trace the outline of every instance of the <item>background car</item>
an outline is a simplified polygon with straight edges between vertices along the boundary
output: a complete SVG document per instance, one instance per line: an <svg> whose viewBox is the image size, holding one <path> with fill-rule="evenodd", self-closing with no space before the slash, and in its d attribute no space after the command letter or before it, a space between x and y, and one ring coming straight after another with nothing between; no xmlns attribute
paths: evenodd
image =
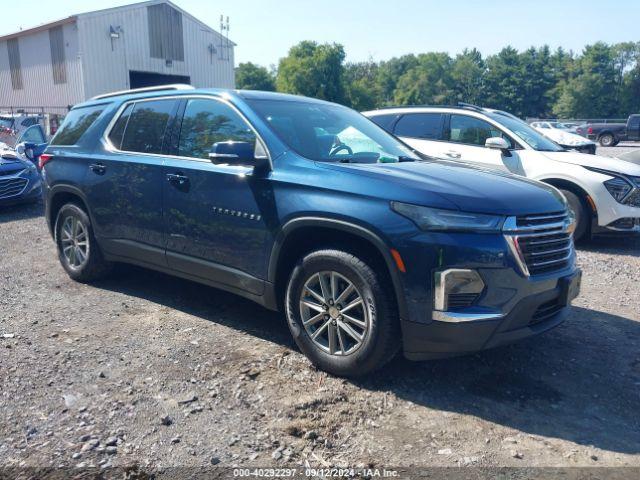
<svg viewBox="0 0 640 480"><path fill-rule="evenodd" d="M496 169L524 176L553 185L565 195L577 219L578 224L574 236L578 239L591 235L631 233L640 233L640 165L618 159L585 154L564 149L515 116L506 112L464 104L457 106L427 107L397 107L363 113L380 126L399 137L409 145L424 154L439 158L472 164L479 167Z"/></svg>
<svg viewBox="0 0 640 480"><path fill-rule="evenodd" d="M587 125L587 137L598 141L600 145L606 147L615 146L621 141L636 141L640 140L640 114L634 114L629 116L626 123L592 123Z"/></svg>
<svg viewBox="0 0 640 480"><path fill-rule="evenodd" d="M44 130L40 124L35 124L24 131L19 137L16 142L15 150L19 156L32 162L37 166L40 156L45 150L48 145Z"/></svg>
<svg viewBox="0 0 640 480"><path fill-rule="evenodd" d="M576 133L576 129L567 127L566 125L559 122L533 122L530 125L541 133L549 138L559 145L569 150L574 150L592 155L596 153L596 143Z"/></svg>
<svg viewBox="0 0 640 480"><path fill-rule="evenodd" d="M19 157L17 152L4 144L0 145L0 207L20 203L36 202L40 200L42 192L40 175L35 165L30 161Z"/></svg>

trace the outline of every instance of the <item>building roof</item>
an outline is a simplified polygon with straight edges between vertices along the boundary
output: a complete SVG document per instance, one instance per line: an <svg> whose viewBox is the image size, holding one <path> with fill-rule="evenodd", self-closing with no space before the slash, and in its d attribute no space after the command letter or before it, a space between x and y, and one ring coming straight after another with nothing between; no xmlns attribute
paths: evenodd
<svg viewBox="0 0 640 480"><path fill-rule="evenodd" d="M116 10L121 10L132 9L155 4L164 3L168 4L172 7L180 12L185 16L198 23L203 27L221 36L221 34L203 22L168 0L148 0L131 4L99 10L72 15L68 17L18 31L0 36L0 41L5 41L14 38L44 31L57 26L76 22L78 18L98 15ZM230 41L231 45L236 46L234 42Z"/></svg>

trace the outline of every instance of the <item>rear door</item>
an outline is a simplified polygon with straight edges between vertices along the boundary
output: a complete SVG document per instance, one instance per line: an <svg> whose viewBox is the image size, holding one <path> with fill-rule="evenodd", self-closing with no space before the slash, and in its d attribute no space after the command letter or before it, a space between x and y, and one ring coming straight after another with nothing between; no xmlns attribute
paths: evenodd
<svg viewBox="0 0 640 480"><path fill-rule="evenodd" d="M445 113L410 113L402 115L395 124L393 133L405 142L423 154L446 159L447 145L442 143Z"/></svg>
<svg viewBox="0 0 640 480"><path fill-rule="evenodd" d="M164 234L162 196L164 151L168 133L177 109L178 101L174 99L143 99L123 105L107 136L109 147L94 155L89 165L86 179L87 193L93 214L96 233L101 239L101 244L108 253L135 259L144 263L165 265L164 250L165 241Z"/></svg>
<svg viewBox="0 0 640 480"><path fill-rule="evenodd" d="M164 170L163 192L167 238L167 260L170 268L260 295L262 291L262 283L255 278L264 276L266 243L268 235L268 212L275 212L269 176L255 175L251 166L234 166L212 162L209 155L215 142L238 141L256 143L256 134L242 116L230 105L221 99L194 97L184 101L180 109L184 111L173 156L167 159Z"/></svg>

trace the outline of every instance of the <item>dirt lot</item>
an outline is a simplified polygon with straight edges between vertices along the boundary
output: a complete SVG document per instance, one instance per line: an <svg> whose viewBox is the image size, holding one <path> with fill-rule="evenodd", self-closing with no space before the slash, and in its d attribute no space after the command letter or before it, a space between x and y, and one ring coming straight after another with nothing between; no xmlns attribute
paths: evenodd
<svg viewBox="0 0 640 480"><path fill-rule="evenodd" d="M379 373L360 381L339 380L313 369L292 343L283 317L230 294L141 269L123 267L112 279L90 286L72 282L59 266L38 205L0 210L0 466L113 466L137 464L146 467L225 465L400 466L640 466L640 296L640 240L601 240L579 250L579 261L585 273L583 290L568 321L551 333L508 347L458 359L416 363L398 359Z"/></svg>

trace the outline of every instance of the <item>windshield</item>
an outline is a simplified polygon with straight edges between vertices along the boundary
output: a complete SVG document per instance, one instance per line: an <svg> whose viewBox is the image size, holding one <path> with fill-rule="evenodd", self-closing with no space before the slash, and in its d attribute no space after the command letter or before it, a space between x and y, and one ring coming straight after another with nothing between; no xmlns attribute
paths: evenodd
<svg viewBox="0 0 640 480"><path fill-rule="evenodd" d="M559 129L568 129L572 128L568 125L560 122L553 122L549 124L554 128Z"/></svg>
<svg viewBox="0 0 640 480"><path fill-rule="evenodd" d="M0 127L9 128L13 128L13 120L11 119L4 118L0 118Z"/></svg>
<svg viewBox="0 0 640 480"><path fill-rule="evenodd" d="M551 151L553 152L564 151L564 149L554 142L541 134L529 125L513 116L508 114L496 112L486 112L490 118L504 126L510 130L520 139L537 151Z"/></svg>
<svg viewBox="0 0 640 480"><path fill-rule="evenodd" d="M254 110L264 119L283 142L294 151L310 160L333 162L355 162L359 163L394 162L404 158L419 159L409 147L400 142L368 119L353 110L338 105L275 100L255 100L246 100Z"/></svg>

